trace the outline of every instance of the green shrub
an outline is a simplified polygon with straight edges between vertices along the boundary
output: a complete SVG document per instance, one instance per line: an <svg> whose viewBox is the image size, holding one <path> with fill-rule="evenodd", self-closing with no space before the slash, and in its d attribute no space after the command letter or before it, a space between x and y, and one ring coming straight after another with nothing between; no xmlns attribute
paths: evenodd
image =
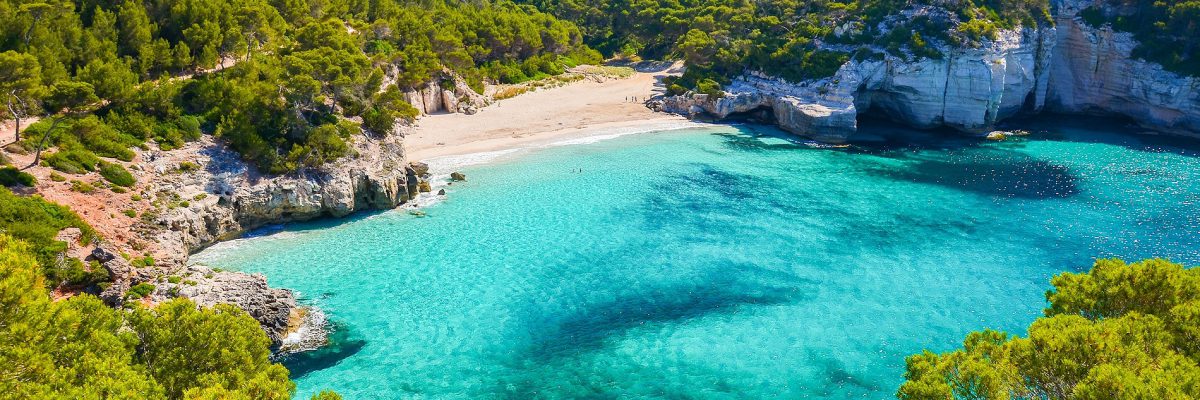
<svg viewBox="0 0 1200 400"><path fill-rule="evenodd" d="M721 88L721 84L711 79L705 79L697 82L696 91L699 93L707 95L712 98L720 98L724 96L724 92Z"/></svg>
<svg viewBox="0 0 1200 400"><path fill-rule="evenodd" d="M50 175L50 179L55 182L65 182L67 179L63 176L55 172L51 172Z"/></svg>
<svg viewBox="0 0 1200 400"><path fill-rule="evenodd" d="M106 180L116 185L126 187L131 187L136 183L136 179L123 167L120 164L103 162L100 164L99 171L100 175Z"/></svg>
<svg viewBox="0 0 1200 400"><path fill-rule="evenodd" d="M24 197L16 195L4 188L0 188L0 230L29 244L32 251L38 262L49 275L57 264L58 255L66 250L67 243L55 240L59 231L69 227L79 228L82 232L81 244L89 242L97 237L96 232L74 213L65 207L47 201L37 196Z"/></svg>
<svg viewBox="0 0 1200 400"><path fill-rule="evenodd" d="M150 295L156 289L155 285L143 282L133 286L128 289L126 296L129 298L144 298Z"/></svg>
<svg viewBox="0 0 1200 400"><path fill-rule="evenodd" d="M128 148L138 144L142 141L129 135L122 134L92 115L75 122L69 130L85 148L102 157L115 158L124 161L131 161L135 154Z"/></svg>
<svg viewBox="0 0 1200 400"><path fill-rule="evenodd" d="M70 190L73 191L86 194L93 193L96 189L93 185L89 183L76 180L72 180Z"/></svg>
<svg viewBox="0 0 1200 400"><path fill-rule="evenodd" d="M85 149L73 149L69 150L61 150L44 158L45 162L51 167L59 171L71 174L79 174L94 171L101 160L93 153Z"/></svg>
<svg viewBox="0 0 1200 400"><path fill-rule="evenodd" d="M174 284L180 283L182 281L182 277L178 276L169 276L167 279L168 282Z"/></svg>
<svg viewBox="0 0 1200 400"><path fill-rule="evenodd" d="M33 187L36 183L35 177L16 168L10 166L8 167L0 167L0 185L7 186L22 186Z"/></svg>
<svg viewBox="0 0 1200 400"><path fill-rule="evenodd" d="M134 218L138 215L136 210L132 209L127 209L122 211L122 215L123 214L128 217L133 218Z"/></svg>
<svg viewBox="0 0 1200 400"><path fill-rule="evenodd" d="M178 171L184 173L188 173L196 171L200 169L200 167L198 164L188 161L182 161L178 167Z"/></svg>
<svg viewBox="0 0 1200 400"><path fill-rule="evenodd" d="M64 258L63 262L46 269L46 276L49 282L53 285L61 284L72 287L84 287L89 286L110 280L110 276L107 270L94 260L90 261L86 269L80 260L73 258Z"/></svg>
<svg viewBox="0 0 1200 400"><path fill-rule="evenodd" d="M1200 343L1195 335L1200 331L1200 269L1192 269L1161 259L1152 259L1130 264L1115 259L1097 260L1089 272L1061 274L1051 279L1052 288L1043 299L1031 299L1031 303L1050 306L1025 330L1026 338L989 329L968 333L962 349L940 354L928 350L906 358L907 370L897 395L899 399L1032 398L1075 399L1200 398L1200 388L1193 384L1200 376Z"/></svg>
<svg viewBox="0 0 1200 400"><path fill-rule="evenodd" d="M134 258L130 260L132 266L140 268L145 267L149 267L154 266L156 261L153 257L149 255L145 255L144 257L138 258Z"/></svg>

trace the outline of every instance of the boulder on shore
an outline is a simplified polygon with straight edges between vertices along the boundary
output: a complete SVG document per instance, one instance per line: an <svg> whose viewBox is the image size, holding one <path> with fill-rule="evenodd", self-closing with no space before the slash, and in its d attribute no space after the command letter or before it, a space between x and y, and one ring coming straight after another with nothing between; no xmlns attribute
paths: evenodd
<svg viewBox="0 0 1200 400"><path fill-rule="evenodd" d="M451 174L451 179L455 181L465 181L466 179L466 175L460 172L454 172L452 173Z"/></svg>

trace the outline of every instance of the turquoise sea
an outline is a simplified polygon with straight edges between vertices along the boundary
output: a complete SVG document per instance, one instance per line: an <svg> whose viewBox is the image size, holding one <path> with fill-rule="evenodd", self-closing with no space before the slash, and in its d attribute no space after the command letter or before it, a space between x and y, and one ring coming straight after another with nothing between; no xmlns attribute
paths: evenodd
<svg viewBox="0 0 1200 400"><path fill-rule="evenodd" d="M902 380L905 356L926 349L953 350L968 331L992 328L1019 334L1040 312L1051 275L1087 269L1096 257L1166 257L1192 266L1200 263L1200 149L1187 139L1134 135L1119 123L1068 121L1025 123L1033 135L1000 142L963 138L944 132L913 132L867 123L858 142L846 149L812 148L770 128L750 125L692 129L626 136L597 143L541 149L464 169L469 181L449 186L447 200L425 208L425 218L397 210L344 220L292 225L206 250L193 259L217 267L265 273L272 285L298 290L305 302L323 309L335 330L332 347L288 358L301 399L328 387L352 399L393 398L480 399L581 398L759 399L764 398L890 398Z"/></svg>

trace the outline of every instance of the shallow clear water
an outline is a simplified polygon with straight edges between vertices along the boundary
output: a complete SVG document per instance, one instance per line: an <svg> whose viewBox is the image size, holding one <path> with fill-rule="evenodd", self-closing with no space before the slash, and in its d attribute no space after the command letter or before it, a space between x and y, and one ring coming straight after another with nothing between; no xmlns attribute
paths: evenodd
<svg viewBox="0 0 1200 400"><path fill-rule="evenodd" d="M997 143L869 126L862 129L867 140L850 149L813 149L781 139L769 128L744 126L635 135L587 145L552 148L465 170L470 182L449 186L449 199L426 209L427 218L393 211L345 221L293 225L283 232L222 244L193 258L209 265L265 273L273 285L295 289L337 323L336 346L289 360L301 399L326 387L352 398L888 398L902 381L904 356L928 348L940 351L956 347L968 331L991 327L1017 333L1041 313L1043 294L1053 273L1086 269L1094 257L1167 257L1192 265L1200 263L1200 161L1195 150L1169 146L1182 140L1126 135L1085 125L1040 125L1034 136Z"/></svg>

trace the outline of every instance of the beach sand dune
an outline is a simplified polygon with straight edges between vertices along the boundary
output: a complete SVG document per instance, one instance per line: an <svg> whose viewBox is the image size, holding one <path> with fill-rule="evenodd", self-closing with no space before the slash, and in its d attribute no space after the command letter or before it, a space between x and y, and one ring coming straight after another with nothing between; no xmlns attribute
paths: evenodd
<svg viewBox="0 0 1200 400"><path fill-rule="evenodd" d="M663 91L662 78L680 72L680 66L660 63L640 66L635 74L627 78L588 79L559 87L542 89L499 101L473 115L459 114L434 114L421 117L406 133L405 146L409 160L425 160L442 157L508 150L585 137L623 128L656 123L686 122L686 118L676 115L654 112L643 105L643 101Z"/></svg>

